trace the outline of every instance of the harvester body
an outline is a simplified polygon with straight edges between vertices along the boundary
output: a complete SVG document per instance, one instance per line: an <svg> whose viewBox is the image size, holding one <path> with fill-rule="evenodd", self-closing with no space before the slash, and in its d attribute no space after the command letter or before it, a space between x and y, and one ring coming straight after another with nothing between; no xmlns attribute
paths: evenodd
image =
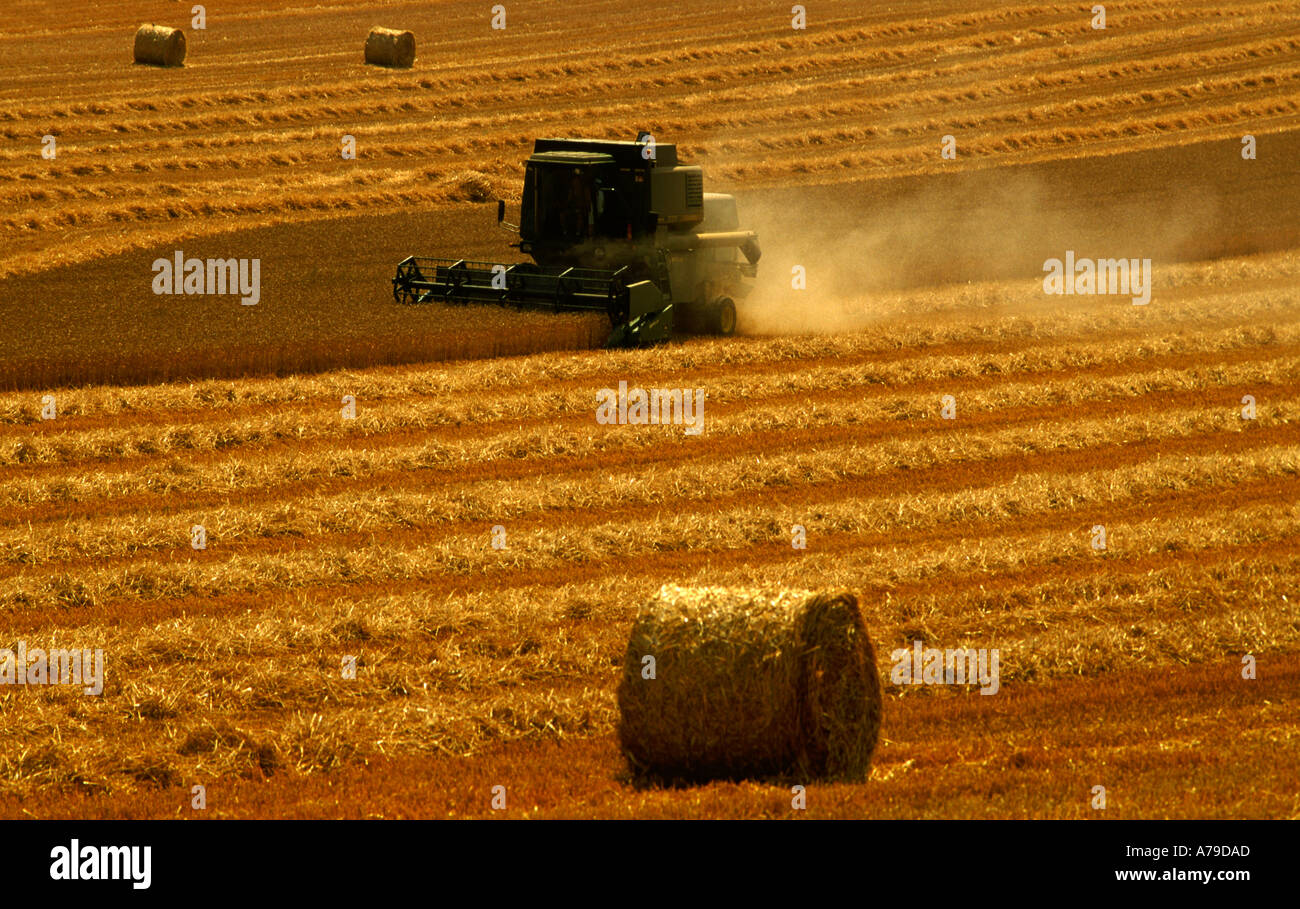
<svg viewBox="0 0 1300 909"><path fill-rule="evenodd" d="M392 285L398 302L487 302L568 311L605 310L614 326L606 346L637 346L667 339L675 329L730 334L736 323L735 301L747 295L761 253L754 232L740 229L734 196L705 193L702 168L678 163L675 146L644 139L635 142L573 139L538 139L525 166L517 249L533 258L531 263L504 264L410 257L400 264ZM504 203L499 204L498 220L504 219Z"/></svg>

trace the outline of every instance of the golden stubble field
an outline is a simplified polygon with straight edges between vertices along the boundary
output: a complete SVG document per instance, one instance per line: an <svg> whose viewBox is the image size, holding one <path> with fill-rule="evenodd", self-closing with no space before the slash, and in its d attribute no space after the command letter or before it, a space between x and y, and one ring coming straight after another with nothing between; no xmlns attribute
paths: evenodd
<svg viewBox="0 0 1300 909"><path fill-rule="evenodd" d="M143 20L180 25L174 3L106 2L77 19L48 2L13 2L0 11L0 311L0 646L103 648L108 666L103 695L1 687L0 815L50 817L192 816L191 786L207 786L207 816L488 816L493 785L507 786L509 817L745 817L790 815L788 780L651 790L630 785L615 745L615 693L632 614L664 582L846 587L860 591L878 653L910 645L1000 649L999 693L887 684L882 742L867 784L810 786L807 815L847 817L1295 817L1300 815L1300 619L1296 611L1300 529L1300 151L1294 3L1141 3L1114 9L1104 32L1073 4L816 4L805 33L789 29L788 5L699 3L662 22L625 1L511 4L504 33L474 4L401 3L271 9L243 1L212 8L180 71L131 66L130 35ZM711 187L734 192L764 239L763 285L738 339L691 339L650 351L599 352L600 320L470 309L396 308L387 292L393 264L408 253L510 256L480 187L511 199L533 135L627 136L645 127L705 167ZM150 262L183 247L187 255L261 257L262 301L153 296ZM1154 259L1153 299L1043 295L1038 266L1062 252ZM618 385L704 389L705 430L597 425L594 393ZM389 73L360 65L361 40L374 23L416 31L415 69ZM809 290L784 291L793 263L808 268ZM358 159L339 157L340 135L358 137ZM1242 135L1257 137L1258 158L1241 158ZM957 160L938 156L945 134L957 139ZM57 136L57 158L40 158L45 134Z"/></svg>

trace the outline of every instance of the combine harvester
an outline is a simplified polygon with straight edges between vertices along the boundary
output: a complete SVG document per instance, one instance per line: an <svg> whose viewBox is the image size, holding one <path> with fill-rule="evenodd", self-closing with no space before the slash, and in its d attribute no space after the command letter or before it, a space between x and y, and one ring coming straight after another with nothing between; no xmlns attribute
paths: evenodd
<svg viewBox="0 0 1300 909"><path fill-rule="evenodd" d="M537 139L525 169L520 225L504 225L520 235L516 247L535 261L509 265L461 260L409 257L399 264L392 284L397 303L487 303L565 311L606 311L613 326L606 347L634 347L667 340L676 329L730 336L736 327L736 300L749 293L761 253L755 232L740 229L734 196L705 192L702 168L678 163L675 144L657 144L644 132L636 141ZM498 222L504 222L505 201L498 201Z"/></svg>

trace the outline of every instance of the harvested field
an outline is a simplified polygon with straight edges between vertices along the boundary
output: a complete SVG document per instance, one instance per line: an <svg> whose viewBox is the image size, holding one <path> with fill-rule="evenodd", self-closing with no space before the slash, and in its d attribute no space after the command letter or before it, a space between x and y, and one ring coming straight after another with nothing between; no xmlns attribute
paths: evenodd
<svg viewBox="0 0 1300 909"><path fill-rule="evenodd" d="M711 3L697 4L670 29L607 0L565 5L521 4L504 30L492 30L489 12L462 5L401 2L316 12L234 0L206 30L192 30L183 72L124 64L121 48L151 5L134 0L97 4L90 24L66 24L49 36L39 0L0 10L6 79L0 97L0 313L9 329L0 340L0 388L242 375L498 355L599 344L607 329L598 319L551 328L523 318L521 332L503 332L495 314L471 314L449 325L443 314L386 307L394 264L409 253L516 261L478 187L517 202L520 165L534 137L557 134L626 138L642 127L678 143L684 157L704 165L714 189L739 192L763 239L770 274L788 274L791 262L826 265L817 253L832 251L836 268L822 268L821 287L837 292L1036 272L1047 248L1130 245L1175 260L1288 248L1300 243L1300 211L1280 200L1299 197L1300 12L1290 1L1221 3L1148 0L1112 12L1107 30L1095 31L1079 8L1036 3L903 4L891 12L864 12L857 0L826 0L805 32L793 31L784 8L742 16ZM179 249L192 256L262 258L265 285L260 304L243 312L232 298L156 296L149 264ZM366 67L357 50L376 17L420 35L420 60L410 71ZM1258 137L1259 159L1244 163L1238 153L1243 132ZM955 161L938 155L944 134L957 141ZM56 139L56 159L40 158L45 134ZM341 156L343 136L356 139L356 159ZM804 323L837 327L820 310ZM78 52L52 55L45 49L61 41ZM761 321L750 330L786 330Z"/></svg>
<svg viewBox="0 0 1300 909"><path fill-rule="evenodd" d="M192 31L184 68L134 67L126 48L151 3L109 0L76 22L36 0L0 8L0 615L0 647L103 649L104 693L0 686L0 816L171 817L188 811L190 785L208 786L208 817L492 816L490 786L508 786L508 817L777 817L791 814L789 782L759 779L675 788L634 786L619 750L617 691L636 610L664 584L857 591L885 691L880 739L865 783L809 783L809 817L1300 817L1300 590L1300 12L1293 3L1145 0L1112 8L1106 31L1093 30L1083 5L819 2L805 31L790 30L788 4L738 16L726 3L694 3L669 25L620 0L510 4L508 29L493 32L487 7L403 2L298 7L233 0ZM604 318L393 304L389 280L406 254L514 260L490 199L518 200L519 165L536 135L626 138L646 128L705 168L710 190L733 192L764 241L761 282L734 338L690 338L645 351L603 351ZM1065 252L1153 259L1152 297L1044 295L1042 263ZM704 391L703 430L596 423L596 392L619 385ZM154 294L151 262L184 256L261 261L261 299ZM1000 653L998 686L900 683L896 664L919 646ZM358 44L375 21L410 27L421 43L411 70L366 67ZM807 268L808 289L789 290L794 265Z"/></svg>

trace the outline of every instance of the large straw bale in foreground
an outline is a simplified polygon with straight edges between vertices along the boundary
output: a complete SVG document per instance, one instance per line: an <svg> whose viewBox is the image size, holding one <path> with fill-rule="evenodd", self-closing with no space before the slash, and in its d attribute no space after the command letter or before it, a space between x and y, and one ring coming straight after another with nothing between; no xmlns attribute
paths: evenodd
<svg viewBox="0 0 1300 909"><path fill-rule="evenodd" d="M365 63L400 68L408 68L412 66L415 58L415 41L413 33L409 31L394 30L376 26L372 28L365 42Z"/></svg>
<svg viewBox="0 0 1300 909"><path fill-rule="evenodd" d="M186 55L186 40L183 32L179 29L152 24L143 24L136 32L134 43L134 61L140 63L170 67L182 65Z"/></svg>
<svg viewBox="0 0 1300 909"><path fill-rule="evenodd" d="M882 694L874 654L853 594L803 591L768 592L738 588L683 588L666 586L641 609L632 628L619 693L621 746L635 773L658 778L686 780L791 775L803 778L864 779L880 732ZM655 679L643 678L644 656L655 657Z"/></svg>

